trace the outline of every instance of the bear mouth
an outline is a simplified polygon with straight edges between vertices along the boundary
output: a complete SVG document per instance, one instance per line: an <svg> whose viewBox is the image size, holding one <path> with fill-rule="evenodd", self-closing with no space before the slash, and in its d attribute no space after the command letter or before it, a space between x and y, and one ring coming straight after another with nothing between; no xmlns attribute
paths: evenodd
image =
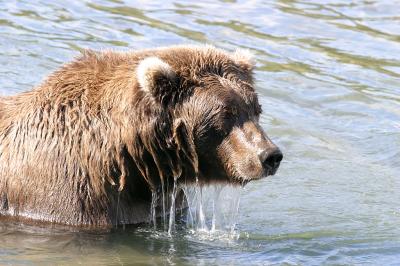
<svg viewBox="0 0 400 266"><path fill-rule="evenodd" d="M252 181L254 181L266 178L269 176L271 176L275 175L279 167L279 163L278 163L274 166L276 167L264 166L262 173L260 175L256 176L248 177L250 176L241 176L238 178L240 183L242 184L246 184Z"/></svg>
<svg viewBox="0 0 400 266"><path fill-rule="evenodd" d="M271 176L275 175L280 165L280 162L276 162L273 167L265 164L263 165L264 167L264 172L263 177Z"/></svg>
<svg viewBox="0 0 400 266"><path fill-rule="evenodd" d="M281 163L276 163L278 164L274 167L266 166L264 172L265 174L264 175L265 177L270 176L271 176L275 175L279 167L279 164Z"/></svg>

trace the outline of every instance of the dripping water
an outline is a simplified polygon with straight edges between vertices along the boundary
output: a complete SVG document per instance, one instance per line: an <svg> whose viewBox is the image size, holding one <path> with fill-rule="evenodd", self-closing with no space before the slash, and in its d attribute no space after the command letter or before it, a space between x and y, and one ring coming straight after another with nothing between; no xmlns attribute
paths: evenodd
<svg viewBox="0 0 400 266"><path fill-rule="evenodd" d="M154 229L158 228L157 227L156 220L156 213L157 201L158 199L157 194L158 194L156 190L153 190L152 193L151 207L150 216L150 220L153 225Z"/></svg>
<svg viewBox="0 0 400 266"><path fill-rule="evenodd" d="M202 187L198 185L198 181L196 178L196 188L199 199L198 202L198 213L199 225L198 230L202 230L206 231L208 230L207 228L204 211L203 206L203 194Z"/></svg>
<svg viewBox="0 0 400 266"><path fill-rule="evenodd" d="M223 185L216 185L202 186L197 183L194 185L184 186L182 187L187 201L187 206L186 225L193 234L210 239L219 238L237 238L239 234L236 231L236 225L238 217L239 209L241 186Z"/></svg>
<svg viewBox="0 0 400 266"><path fill-rule="evenodd" d="M164 179L161 183L162 199L162 213L163 211L162 215L164 230L167 228L165 228L166 224L166 199L165 194Z"/></svg>
<svg viewBox="0 0 400 266"><path fill-rule="evenodd" d="M173 191L172 189L171 198L170 206L169 219L168 233L170 236L172 232L175 228L175 216L176 210L175 205L177 190L177 181L176 183L177 178L174 178Z"/></svg>
<svg viewBox="0 0 400 266"><path fill-rule="evenodd" d="M236 238L240 235L236 231L236 225L238 217L240 198L242 187L228 184L224 185L201 185L198 180L193 184L178 185L175 177L171 191L165 190L164 184L161 185L161 197L162 213L160 213L162 224L161 228L171 237L176 229L176 224L175 217L178 211L176 208L185 208L185 210L180 209L183 219L184 228L186 228L188 233L204 238L211 239L219 238L232 239ZM153 225L154 229L157 229L157 205L159 201L160 191L152 191L152 196L150 216L150 221ZM184 201L181 205L176 203L178 192L182 189Z"/></svg>
<svg viewBox="0 0 400 266"><path fill-rule="evenodd" d="M217 208L216 204L217 204L219 197L223 187L221 186L216 186L215 189L215 193L212 195L214 196L212 204L212 212L213 210L212 219L211 232L215 232L216 230L216 224L217 220L216 213L218 211Z"/></svg>

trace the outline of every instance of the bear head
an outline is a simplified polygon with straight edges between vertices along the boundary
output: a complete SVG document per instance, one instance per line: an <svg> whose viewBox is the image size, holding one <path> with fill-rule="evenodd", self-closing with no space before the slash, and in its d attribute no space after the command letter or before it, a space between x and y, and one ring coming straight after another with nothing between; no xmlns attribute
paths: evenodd
<svg viewBox="0 0 400 266"><path fill-rule="evenodd" d="M281 151L266 135L259 123L259 118L262 111L257 95L254 89L252 73L254 64L251 53L241 50L231 53L209 46L204 47L190 46L176 46L178 47L159 49L154 53L144 54L139 61L136 70L138 85L143 97L152 108L158 108L160 113L158 125L164 125L164 129L157 129L163 133L160 139L164 138L167 147L155 153L165 153L164 157L169 159L170 175L163 169L158 170L164 174L164 180L169 175L181 182L199 182L204 184L217 182L242 184L271 175L275 174L283 157ZM161 169L162 160L155 164Z"/></svg>

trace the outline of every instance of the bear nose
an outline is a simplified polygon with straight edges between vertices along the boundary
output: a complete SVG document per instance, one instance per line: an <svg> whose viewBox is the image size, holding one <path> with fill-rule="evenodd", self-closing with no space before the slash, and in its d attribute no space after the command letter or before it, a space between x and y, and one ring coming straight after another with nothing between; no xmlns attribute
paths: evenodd
<svg viewBox="0 0 400 266"><path fill-rule="evenodd" d="M269 174L275 174L275 173L279 166L283 158L283 155L279 148L276 148L272 150L266 150L262 152L259 156L263 166L268 169Z"/></svg>

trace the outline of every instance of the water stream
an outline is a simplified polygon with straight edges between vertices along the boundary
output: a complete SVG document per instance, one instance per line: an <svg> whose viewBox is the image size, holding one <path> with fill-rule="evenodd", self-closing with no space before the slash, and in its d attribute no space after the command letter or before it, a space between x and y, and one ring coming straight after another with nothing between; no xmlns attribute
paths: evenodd
<svg viewBox="0 0 400 266"><path fill-rule="evenodd" d="M157 191L152 191L152 197L150 215L150 221L154 228L155 230L157 227L157 220L156 222L157 216L156 211L158 198L158 194Z"/></svg>
<svg viewBox="0 0 400 266"><path fill-rule="evenodd" d="M234 238L238 236L237 232L235 230L238 219L240 196L242 187L229 185L220 185L200 186L198 184L190 186L185 186L182 188L186 197L188 206L186 221L187 228L194 234L204 237L214 238L224 236L228 238Z"/></svg>
<svg viewBox="0 0 400 266"><path fill-rule="evenodd" d="M178 191L177 184L177 178L175 178L174 181L173 185L173 189L171 193L170 194L170 206L169 219L168 230L168 234L171 235L175 229L175 220L176 208L175 201L176 203L177 189Z"/></svg>
<svg viewBox="0 0 400 266"><path fill-rule="evenodd" d="M244 188L240 186L227 184L209 185L201 185L197 182L189 185L178 185L176 179L171 190L164 198L169 200L161 204L169 207L169 212L165 214L161 213L160 223L157 222L157 202L159 195L155 192L152 193L152 201L150 213L150 222L157 232L166 231L171 238L176 231L176 219L179 219L180 224L190 232L191 234L212 239L218 237L234 238L238 236L235 226L238 221L239 206L241 190ZM176 206L177 196L179 191L183 191L182 203ZM181 215L177 215L180 210Z"/></svg>

